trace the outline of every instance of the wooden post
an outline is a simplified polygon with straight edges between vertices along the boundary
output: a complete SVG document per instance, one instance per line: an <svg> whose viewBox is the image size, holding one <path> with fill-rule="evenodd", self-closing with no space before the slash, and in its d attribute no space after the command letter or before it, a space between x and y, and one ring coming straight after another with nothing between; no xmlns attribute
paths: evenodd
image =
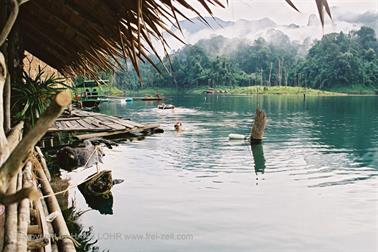
<svg viewBox="0 0 378 252"><path fill-rule="evenodd" d="M59 204L55 196L51 186L47 179L45 174L42 169L35 169L36 174L40 184L41 184L41 188L44 195L49 197L45 198L46 205L47 205L50 213L54 212L58 212L58 216L54 219L53 224L54 230L59 239L58 244L60 251L68 252L72 252L76 251L74 244L71 238L70 239L70 234L65 221L62 214Z"/></svg>
<svg viewBox="0 0 378 252"><path fill-rule="evenodd" d="M267 120L266 113L261 110L258 107L256 110L256 114L254 122L251 133L251 142L252 144L257 143L261 143L264 135L264 131L266 126Z"/></svg>

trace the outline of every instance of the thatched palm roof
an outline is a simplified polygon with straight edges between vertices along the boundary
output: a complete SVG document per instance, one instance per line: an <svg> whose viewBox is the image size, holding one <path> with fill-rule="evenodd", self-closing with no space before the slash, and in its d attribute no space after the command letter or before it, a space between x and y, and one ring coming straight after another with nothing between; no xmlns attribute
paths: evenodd
<svg viewBox="0 0 378 252"><path fill-rule="evenodd" d="M45 62L63 73L69 75L94 73L99 69L112 69L118 64L118 60L123 57L130 59L137 71L138 69L138 59L148 60L148 53L156 53L151 43L155 39L159 40L163 46L168 46L163 36L164 31L170 33L170 25L178 26L178 18L186 18L182 11L191 11L201 16L199 12L190 5L194 2L199 2L208 14L212 14L211 8L215 6L223 7L227 0L30 0L22 6L19 18L23 32L25 49ZM330 11L326 0L315 0L318 5L319 12L323 23L323 10ZM285 0L289 4L296 9L293 3L289 0Z"/></svg>
<svg viewBox="0 0 378 252"><path fill-rule="evenodd" d="M82 73L92 73L95 67L103 69L112 69L120 57L128 57L133 63L135 68L138 68L137 63L138 59L147 57L147 47L150 51L152 38L160 40L166 46L162 33L168 32L172 24L177 26L177 16L185 16L181 11L183 8L199 14L190 4L188 0L55 0L31 0L22 6L19 17L24 35L24 41L25 49L53 67L67 74ZM223 6L221 0L196 0L211 14L210 6Z"/></svg>

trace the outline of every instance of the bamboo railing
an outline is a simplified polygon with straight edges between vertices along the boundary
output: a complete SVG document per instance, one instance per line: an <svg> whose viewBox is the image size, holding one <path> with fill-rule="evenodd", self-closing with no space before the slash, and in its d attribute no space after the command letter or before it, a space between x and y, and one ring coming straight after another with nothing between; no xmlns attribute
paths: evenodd
<svg viewBox="0 0 378 252"><path fill-rule="evenodd" d="M47 173L48 169L44 161L45 160L41 151L37 148L33 155L9 186L9 190L16 191L33 186L36 188L41 188L41 197L34 201L27 198L22 199L19 203L15 203L8 205L6 210L5 231L4 247L3 251L9 251L26 252L32 250L36 251L53 252L61 251L64 252L72 252L76 251L72 237L71 237L54 192L51 187ZM46 217L52 213L56 216L52 221L52 228Z"/></svg>

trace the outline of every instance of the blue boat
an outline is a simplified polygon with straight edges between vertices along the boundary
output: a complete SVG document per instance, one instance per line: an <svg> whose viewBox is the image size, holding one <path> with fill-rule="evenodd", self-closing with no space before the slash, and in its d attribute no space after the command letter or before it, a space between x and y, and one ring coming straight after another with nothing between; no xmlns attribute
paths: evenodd
<svg viewBox="0 0 378 252"><path fill-rule="evenodd" d="M131 97L126 97L125 100L127 102L132 102L133 100L133 98Z"/></svg>

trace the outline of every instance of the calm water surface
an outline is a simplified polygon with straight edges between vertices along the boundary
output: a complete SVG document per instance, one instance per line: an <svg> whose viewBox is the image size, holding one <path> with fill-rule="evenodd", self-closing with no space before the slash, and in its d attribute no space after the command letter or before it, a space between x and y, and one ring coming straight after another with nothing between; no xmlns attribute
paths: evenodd
<svg viewBox="0 0 378 252"><path fill-rule="evenodd" d="M127 142L112 150L107 150L102 169L113 169L113 178L124 178L125 182L113 188L113 215L103 215L95 210L88 212L81 217L81 224L91 227L101 249L136 252L153 251L212 252L258 251L269 252L302 251L331 252L343 251L360 252L378 252L378 97L308 97L305 102L302 97L268 96L259 98L260 105L267 113L269 118L264 145L252 148L245 142L230 142L227 137L230 133L248 134L257 104L257 97L194 96L190 97L172 97L167 101L179 107L173 111L157 111L155 102L111 103L102 105L101 112L108 114L126 117L144 123L160 123L166 133L149 137L142 141ZM88 175L92 170L70 174L73 184ZM74 194L79 209L89 209L79 191ZM178 120L183 122L185 130L181 133L174 132L173 125Z"/></svg>

